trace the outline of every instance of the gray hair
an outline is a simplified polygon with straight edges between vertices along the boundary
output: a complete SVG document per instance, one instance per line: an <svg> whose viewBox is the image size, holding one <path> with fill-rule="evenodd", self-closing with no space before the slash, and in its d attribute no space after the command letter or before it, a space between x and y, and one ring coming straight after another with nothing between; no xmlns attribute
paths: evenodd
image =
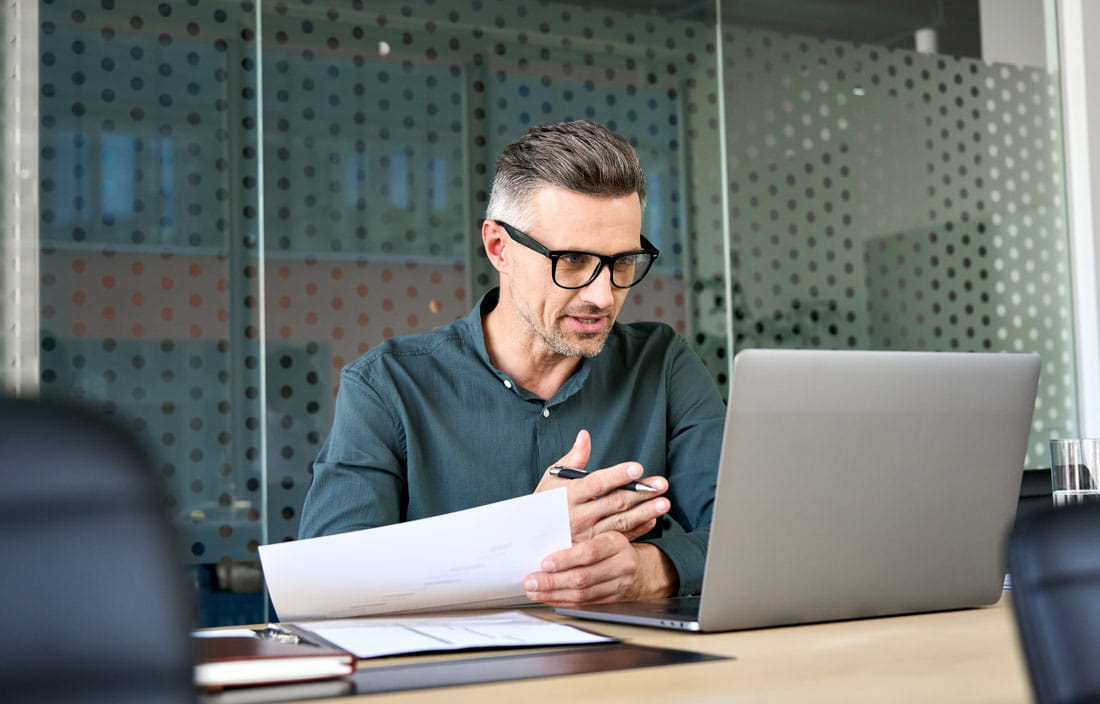
<svg viewBox="0 0 1100 704"><path fill-rule="evenodd" d="M507 147L499 157L485 218L504 221L520 229L531 227L531 200L536 190L546 185L583 194L605 197L619 197L636 193L644 210L646 195L646 179L635 150L627 140L603 126L590 121L574 121L542 125L530 129L521 139Z"/></svg>

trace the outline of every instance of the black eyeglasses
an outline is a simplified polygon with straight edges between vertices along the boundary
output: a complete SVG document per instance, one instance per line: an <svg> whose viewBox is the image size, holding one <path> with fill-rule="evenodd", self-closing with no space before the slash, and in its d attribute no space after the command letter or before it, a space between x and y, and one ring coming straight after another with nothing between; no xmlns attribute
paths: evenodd
<svg viewBox="0 0 1100 704"><path fill-rule="evenodd" d="M568 250L549 250L530 236L502 221L494 221L506 230L514 241L550 259L552 263L552 279L557 286L567 289L578 289L586 287L594 281L606 265L610 269L612 286L623 289L635 286L646 276L659 255L659 251L645 237L641 236L642 249L613 255L603 255L589 252Z"/></svg>

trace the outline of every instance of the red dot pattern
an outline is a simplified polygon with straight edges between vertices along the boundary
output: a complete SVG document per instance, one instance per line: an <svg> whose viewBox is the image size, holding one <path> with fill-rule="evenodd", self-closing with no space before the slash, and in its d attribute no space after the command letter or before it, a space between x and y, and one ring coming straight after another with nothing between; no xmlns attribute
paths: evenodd
<svg viewBox="0 0 1100 704"><path fill-rule="evenodd" d="M43 283L44 298L70 300L73 304L56 309L50 321L52 328L80 337L124 339L132 336L172 339L183 333L190 339L227 339L230 335L227 302L222 295L209 296L229 274L224 260L215 256L203 257L201 263L193 262L194 256L153 255L128 253L55 252L45 258L45 266L71 270L73 275Z"/></svg>
<svg viewBox="0 0 1100 704"><path fill-rule="evenodd" d="M429 330L468 313L464 268L449 265L376 263L330 264L269 259L266 292L266 323L270 334L282 341L303 343L311 341L326 343L332 351L330 365L334 371L384 339ZM54 263L75 273L52 284L49 298L71 300L73 305L56 309L50 324L77 337L124 339L128 337L150 338L226 339L231 337L229 303L220 293L229 274L225 259L216 256L188 257L135 254L57 253L52 258L71 261ZM687 328L682 278L655 272L636 290L632 291L621 314L620 321L655 320L666 322L683 334Z"/></svg>
<svg viewBox="0 0 1100 704"><path fill-rule="evenodd" d="M483 205L483 182L466 189L460 126L476 136L473 170L487 182L494 154L524 128L540 121L595 116L636 140L647 167L668 177L661 197L654 187L650 203L663 203L663 217L648 232L664 233L663 261L676 267L674 243L686 235L677 198L696 208L677 184L685 135L699 144L718 137L711 107L695 115L695 75L679 57L702 58L706 42L689 21L667 27L610 13L591 30L616 42L664 38L663 58L604 54L590 67L569 46L537 59L525 36L500 44L491 70L508 77L508 86L451 75L450 68L487 57L484 42L454 39L455 28L548 26L552 32L577 33L579 15L522 4L451 9L432 3L402 9L402 19L334 3L290 1L265 10L265 48L286 58L289 72L269 71L262 96L256 86L254 10L238 5L169 1L144 5L135 1L41 4L42 220L42 317L44 357L63 381L53 389L99 400L145 432L167 459L161 470L173 485L171 503L197 562L255 558L258 523L265 520L275 541L293 535L310 460L326 430L339 369L384 339L430 329L464 315L492 278L483 257L445 265L466 256L464 207ZM683 281L655 271L624 308L622 320L659 318L686 332ZM261 283L255 259L257 179L251 171L260 148L266 159L265 277ZM255 500L262 486L254 434L261 423L272 429L266 450L271 509L262 516ZM359 55L392 33L395 20L411 28L389 58ZM461 115L454 102L460 87L486 106L508 99L513 106ZM699 204L715 191L715 177L686 173ZM271 140L261 145L250 117L264 107ZM548 65L563 66L550 92L538 85ZM256 385L261 360L268 371L265 408ZM546 100L553 104L548 112L528 111Z"/></svg>

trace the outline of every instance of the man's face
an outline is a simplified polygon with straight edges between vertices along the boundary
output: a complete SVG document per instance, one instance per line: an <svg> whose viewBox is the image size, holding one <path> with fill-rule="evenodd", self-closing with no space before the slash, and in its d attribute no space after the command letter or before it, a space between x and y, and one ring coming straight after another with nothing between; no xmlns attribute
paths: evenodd
<svg viewBox="0 0 1100 704"><path fill-rule="evenodd" d="M628 294L628 290L612 286L609 272L605 266L593 282L581 289L562 289L553 282L551 259L509 240L514 252L515 268L509 280L509 294L515 310L536 337L554 354L575 357L592 357L600 352ZM636 194L613 198L589 196L551 187L542 187L533 198L533 223L525 232L549 250L578 250L607 255L637 250L640 246L641 216L640 202Z"/></svg>

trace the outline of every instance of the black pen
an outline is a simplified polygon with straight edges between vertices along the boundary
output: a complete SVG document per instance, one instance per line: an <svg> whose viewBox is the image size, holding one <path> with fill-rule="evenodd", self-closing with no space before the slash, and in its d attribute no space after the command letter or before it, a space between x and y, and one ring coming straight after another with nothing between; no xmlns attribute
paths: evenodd
<svg viewBox="0 0 1100 704"><path fill-rule="evenodd" d="M578 479L587 476L588 472L582 469L575 468L562 465L556 465L550 469L550 474L565 479ZM641 492L649 492L656 493L658 490L645 484L636 481L632 481L618 488Z"/></svg>

